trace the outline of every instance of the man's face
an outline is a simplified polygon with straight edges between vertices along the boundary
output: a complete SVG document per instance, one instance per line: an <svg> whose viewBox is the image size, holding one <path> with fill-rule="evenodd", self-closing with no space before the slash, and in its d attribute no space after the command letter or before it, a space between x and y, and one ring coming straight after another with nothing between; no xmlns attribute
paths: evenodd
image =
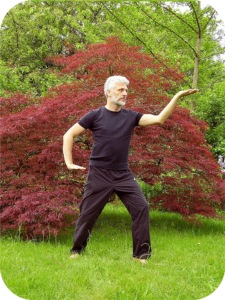
<svg viewBox="0 0 225 300"><path fill-rule="evenodd" d="M115 104L120 106L124 106L126 103L127 93L128 89L126 85L126 84L118 82L115 85L115 86L112 91L109 91L108 96L109 97L110 97L111 102Z"/></svg>

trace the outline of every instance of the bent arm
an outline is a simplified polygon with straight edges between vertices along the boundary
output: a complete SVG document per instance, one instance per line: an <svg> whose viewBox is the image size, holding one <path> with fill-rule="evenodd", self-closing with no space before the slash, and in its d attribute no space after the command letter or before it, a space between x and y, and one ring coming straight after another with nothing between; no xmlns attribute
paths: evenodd
<svg viewBox="0 0 225 300"><path fill-rule="evenodd" d="M83 132L85 129L77 123L73 126L64 134L63 139L63 149L64 159L67 166L69 170L76 169L86 169L78 166L73 164L72 154L72 150L73 142L74 138Z"/></svg>
<svg viewBox="0 0 225 300"><path fill-rule="evenodd" d="M192 89L185 91L181 91L176 94L169 103L162 111L159 115L155 116L155 115L148 114L144 114L141 118L138 125L141 126L146 126L159 124L163 124L168 118L172 113L178 101L181 97L190 95L195 93L199 91L196 89Z"/></svg>

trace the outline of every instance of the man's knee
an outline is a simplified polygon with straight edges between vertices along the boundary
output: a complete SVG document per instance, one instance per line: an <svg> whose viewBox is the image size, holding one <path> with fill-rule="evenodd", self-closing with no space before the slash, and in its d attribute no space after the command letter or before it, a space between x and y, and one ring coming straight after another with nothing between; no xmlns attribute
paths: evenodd
<svg viewBox="0 0 225 300"><path fill-rule="evenodd" d="M144 204L143 205L143 209L142 207L143 211L144 212L146 212L144 213L149 214L149 205L147 201L145 200Z"/></svg>
<svg viewBox="0 0 225 300"><path fill-rule="evenodd" d="M149 205L147 201L145 200L135 209L135 213L137 217L140 216L147 217L149 214Z"/></svg>

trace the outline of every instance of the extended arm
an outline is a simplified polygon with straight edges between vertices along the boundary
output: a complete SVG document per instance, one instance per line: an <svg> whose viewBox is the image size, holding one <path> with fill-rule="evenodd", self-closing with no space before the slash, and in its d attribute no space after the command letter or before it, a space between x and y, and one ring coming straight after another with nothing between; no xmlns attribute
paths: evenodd
<svg viewBox="0 0 225 300"><path fill-rule="evenodd" d="M142 116L139 122L139 125L144 127L146 126L158 124L163 124L172 113L178 101L181 97L190 95L195 93L199 91L196 89L189 89L191 90L182 91L178 92L169 103L162 111L159 115L145 114Z"/></svg>
<svg viewBox="0 0 225 300"><path fill-rule="evenodd" d="M64 134L63 139L63 150L65 162L69 170L78 169L86 169L84 168L73 164L72 155L72 151L73 141L75 137L82 133L85 129L77 123L73 126Z"/></svg>

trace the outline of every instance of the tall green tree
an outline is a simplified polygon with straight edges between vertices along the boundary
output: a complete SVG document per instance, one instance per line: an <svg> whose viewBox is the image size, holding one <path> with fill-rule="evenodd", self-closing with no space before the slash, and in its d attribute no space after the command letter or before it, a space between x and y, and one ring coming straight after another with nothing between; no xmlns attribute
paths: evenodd
<svg viewBox="0 0 225 300"><path fill-rule="evenodd" d="M16 68L9 67L7 63L1 60L0 61L0 96L6 96L10 93L16 92L17 91L21 91L22 93L26 93L29 89L31 87L29 83L29 79L28 82L26 79L22 84L21 80L21 76Z"/></svg>
<svg viewBox="0 0 225 300"><path fill-rule="evenodd" d="M196 103L196 110L195 114L198 118L202 119L207 120L210 126L206 133L206 138L208 143L212 145L212 149L211 150L215 156L222 155L225 157L225 92L224 94L225 88L225 80L224 82L216 83L211 90L209 87L204 94L205 95L200 95L198 100Z"/></svg>
<svg viewBox="0 0 225 300"><path fill-rule="evenodd" d="M179 64L182 71L186 73L185 84L191 88L203 88L207 87L210 81L211 84L225 77L223 62L219 60L215 62L214 58L225 52L225 47L220 46L220 39L225 33L217 28L221 22L216 19L217 13L210 5L201 10L201 1L175 2L143 2L131 1L133 2L109 3L111 2L103 3L105 11L115 19L123 32L124 38L130 42L139 45L143 45L144 51L149 52L159 60L163 60L165 65L174 64ZM195 102L192 97L192 110L195 106ZM180 8L186 8L186 12L181 12Z"/></svg>
<svg viewBox="0 0 225 300"><path fill-rule="evenodd" d="M198 81L201 88L205 85L219 80L221 74L222 62L213 60L214 57L224 51L219 42L223 32L219 32L217 28L220 23L215 18L216 14L213 8L209 6L200 12L196 2L183 2L166 4L168 2L112 2L68 1L27 1L17 5L8 12L3 22L0 34L2 40L1 55L4 62L8 62L19 70L22 82L28 79L39 96L42 91L43 81L41 80L51 66L43 61L46 56L64 54L71 55L79 49L83 48L86 44L100 42L110 35L119 35L121 39L132 45L142 45L145 51L152 54L156 58L167 66L179 64L181 69L186 75L186 86L192 87L194 72L194 60L198 58L199 71L200 75ZM199 64L199 52L196 48L197 35L201 35L201 59ZM185 5L190 9L183 14L177 9ZM206 70L208 78L205 78ZM197 77L195 75L195 87Z"/></svg>
<svg viewBox="0 0 225 300"><path fill-rule="evenodd" d="M45 57L52 55L73 55L78 49L82 49L85 45L94 42L98 42L104 39L105 35L99 34L100 30L104 32L104 27L110 25L108 20L104 26L104 17L101 13L101 5L97 6L93 3L89 3L89 7L81 1L76 2L52 1L25 1L12 8L6 15L2 23L0 32L1 44L0 52L3 62L7 63L8 67L16 68L16 72L22 82L27 83L23 86L31 87L34 92L38 95L42 95L48 88L42 87L46 85L49 87L55 81L48 77L49 68L53 67L44 61ZM99 28L96 26L100 21L103 27ZM87 26L88 22L92 26ZM98 34L94 33L98 30ZM46 80L49 83L45 84Z"/></svg>
<svg viewBox="0 0 225 300"><path fill-rule="evenodd" d="M57 86L66 82L70 82L73 80L73 76L69 76L65 75L64 77L60 77L54 72L49 72L49 69L45 69L45 71L35 70L28 75L23 77L23 74L21 74L21 69L16 67L11 66L2 60L0 60L0 96L3 97L10 96L10 95L19 91L23 94L29 93L29 97L30 96L34 97L35 95L46 96L48 89L52 87Z"/></svg>

